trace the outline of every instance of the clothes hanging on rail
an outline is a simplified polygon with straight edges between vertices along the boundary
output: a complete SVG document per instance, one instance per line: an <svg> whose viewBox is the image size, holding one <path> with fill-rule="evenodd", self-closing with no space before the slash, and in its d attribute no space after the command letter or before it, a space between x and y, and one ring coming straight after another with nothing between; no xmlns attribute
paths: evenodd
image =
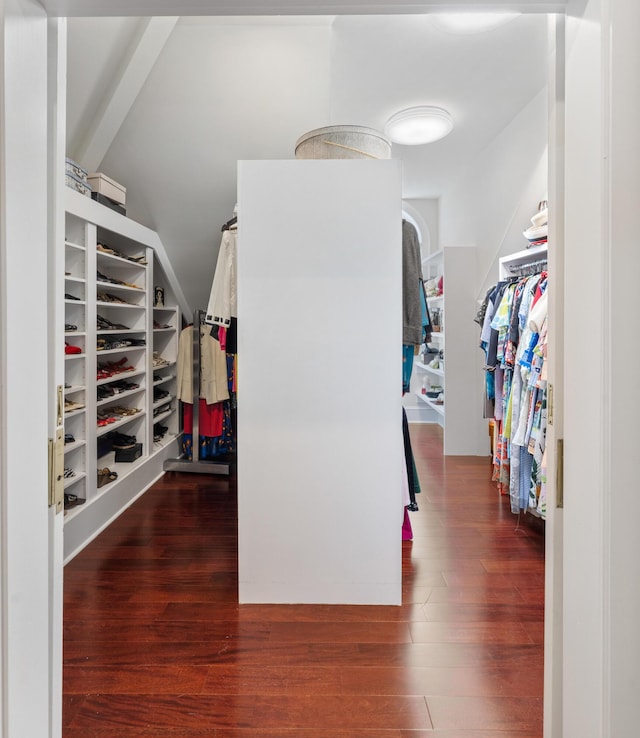
<svg viewBox="0 0 640 738"><path fill-rule="evenodd" d="M403 315L403 355L402 394L409 393L415 353L430 334L431 327L423 282L421 250L417 229L404 218L402 224L402 270L403 274L402 291ZM411 529L406 510L418 511L416 494L420 492L420 487L411 445L406 412L403 407L402 412L403 433L406 473L406 481L409 499L405 509L405 521L403 529L403 539Z"/></svg>
<svg viewBox="0 0 640 738"><path fill-rule="evenodd" d="M402 219L402 263L403 279L402 290L403 312L403 344L418 346L423 342L423 326L422 322L423 312L421 303L423 286L423 280L420 243L416 229L409 221Z"/></svg>
<svg viewBox="0 0 640 738"><path fill-rule="evenodd" d="M223 231L205 319L206 323L227 328L231 325L231 318L237 318L237 280L236 269L237 247L237 221L231 222Z"/></svg>
<svg viewBox="0 0 640 738"><path fill-rule="evenodd" d="M177 380L177 398L183 402L183 433L182 450L185 457L191 460L193 451L193 430L194 400L198 400L198 427L199 459L204 460L235 452L235 425L234 421L236 384L235 377L235 355L227 353L212 335L211 326L202 323L199 327L200 335L200 369L199 397L194 399L193 382L194 363L193 358L193 326L189 325L182 330L179 338Z"/></svg>
<svg viewBox="0 0 640 738"><path fill-rule="evenodd" d="M212 404L229 399L229 394L227 378L227 355L219 343L211 334L210 326L200 325L200 389L199 396L205 399L207 404ZM194 403L193 392L193 326L189 325L182 330L179 337L178 350L177 381L177 399L190 404Z"/></svg>
<svg viewBox="0 0 640 738"><path fill-rule="evenodd" d="M510 504L512 512L533 511L544 518L546 514L546 461L545 448L547 413L546 381L547 315L547 272L501 281L488 291L475 322L482 315L481 347L485 353L485 389L488 399L492 400L494 424L493 455L493 478L502 494L510 495Z"/></svg>

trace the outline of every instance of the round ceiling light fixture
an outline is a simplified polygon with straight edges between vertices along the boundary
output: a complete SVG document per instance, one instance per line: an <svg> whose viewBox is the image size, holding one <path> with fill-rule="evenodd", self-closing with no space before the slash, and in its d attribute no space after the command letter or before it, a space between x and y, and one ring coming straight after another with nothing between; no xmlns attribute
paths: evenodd
<svg viewBox="0 0 640 738"><path fill-rule="evenodd" d="M427 106L417 106L402 110L392 116L388 121L384 130L386 136L395 143L403 145L420 145L434 142L448 135L453 130L453 120L449 112L439 107Z"/></svg>

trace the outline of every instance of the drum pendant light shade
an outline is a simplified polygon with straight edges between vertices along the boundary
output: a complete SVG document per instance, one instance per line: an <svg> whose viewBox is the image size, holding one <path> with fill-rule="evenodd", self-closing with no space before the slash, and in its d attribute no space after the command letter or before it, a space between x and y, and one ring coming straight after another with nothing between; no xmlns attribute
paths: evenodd
<svg viewBox="0 0 640 738"><path fill-rule="evenodd" d="M395 143L403 145L420 145L434 142L448 135L453 130L453 121L449 112L439 107L425 106L417 106L402 110L392 116L387 123L384 130L386 136Z"/></svg>

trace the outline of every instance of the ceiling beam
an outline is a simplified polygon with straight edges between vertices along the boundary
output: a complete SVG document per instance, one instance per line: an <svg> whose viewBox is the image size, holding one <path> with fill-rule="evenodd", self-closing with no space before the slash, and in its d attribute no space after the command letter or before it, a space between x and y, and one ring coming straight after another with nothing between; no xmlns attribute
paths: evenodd
<svg viewBox="0 0 640 738"><path fill-rule="evenodd" d="M318 0L211 0L39 0L50 16L104 17L131 16L163 16L168 15L195 16L292 15L316 15L417 14L463 10L538 12L543 13L565 12L569 0Z"/></svg>
<svg viewBox="0 0 640 738"><path fill-rule="evenodd" d="M111 93L105 97L91 125L87 134L77 148L77 157L90 172L97 170L131 108L178 20L177 16L155 17L141 19L141 28L127 58L123 62L111 88Z"/></svg>

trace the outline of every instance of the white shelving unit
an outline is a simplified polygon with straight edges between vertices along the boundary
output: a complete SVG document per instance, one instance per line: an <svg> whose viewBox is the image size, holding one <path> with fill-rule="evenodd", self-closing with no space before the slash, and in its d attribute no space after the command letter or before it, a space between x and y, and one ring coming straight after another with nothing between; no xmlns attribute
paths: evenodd
<svg viewBox="0 0 640 738"><path fill-rule="evenodd" d="M433 415L434 421L444 428L444 455L482 455L490 453L486 430L477 414L482 400L477 378L482 366L482 354L478 345L477 327L473 320L477 307L475 294L476 284L476 247L446 247L423 259L423 276L425 280L443 275L443 295L426 298L432 319L437 310L440 315L440 330L433 332L429 346L444 353L443 367L433 368L416 357L413 367L419 378L416 394ZM421 392L422 380L426 375L431 385L442 386L445 401L441 404Z"/></svg>
<svg viewBox="0 0 640 738"><path fill-rule="evenodd" d="M517 252L499 259L499 279L503 279L513 275L512 267L517 270L523 267L534 265L538 262L546 262L548 255L548 246L545 244L540 246L534 247Z"/></svg>
<svg viewBox="0 0 640 738"><path fill-rule="evenodd" d="M80 353L66 353L75 349L65 348L65 468L69 470L64 483L65 495L73 495L82 504L73 504L74 498L65 499L64 560L69 560L163 473L163 460L177 454L181 425L175 393L178 335L181 328L181 312L165 274L153 256L156 233L70 189L66 193L65 248L65 344L80 349ZM142 446L142 455L134 461L116 463L112 440L114 432L134 437ZM98 487L98 470L107 468L118 477ZM163 288L165 303L161 308L152 305L157 285Z"/></svg>

